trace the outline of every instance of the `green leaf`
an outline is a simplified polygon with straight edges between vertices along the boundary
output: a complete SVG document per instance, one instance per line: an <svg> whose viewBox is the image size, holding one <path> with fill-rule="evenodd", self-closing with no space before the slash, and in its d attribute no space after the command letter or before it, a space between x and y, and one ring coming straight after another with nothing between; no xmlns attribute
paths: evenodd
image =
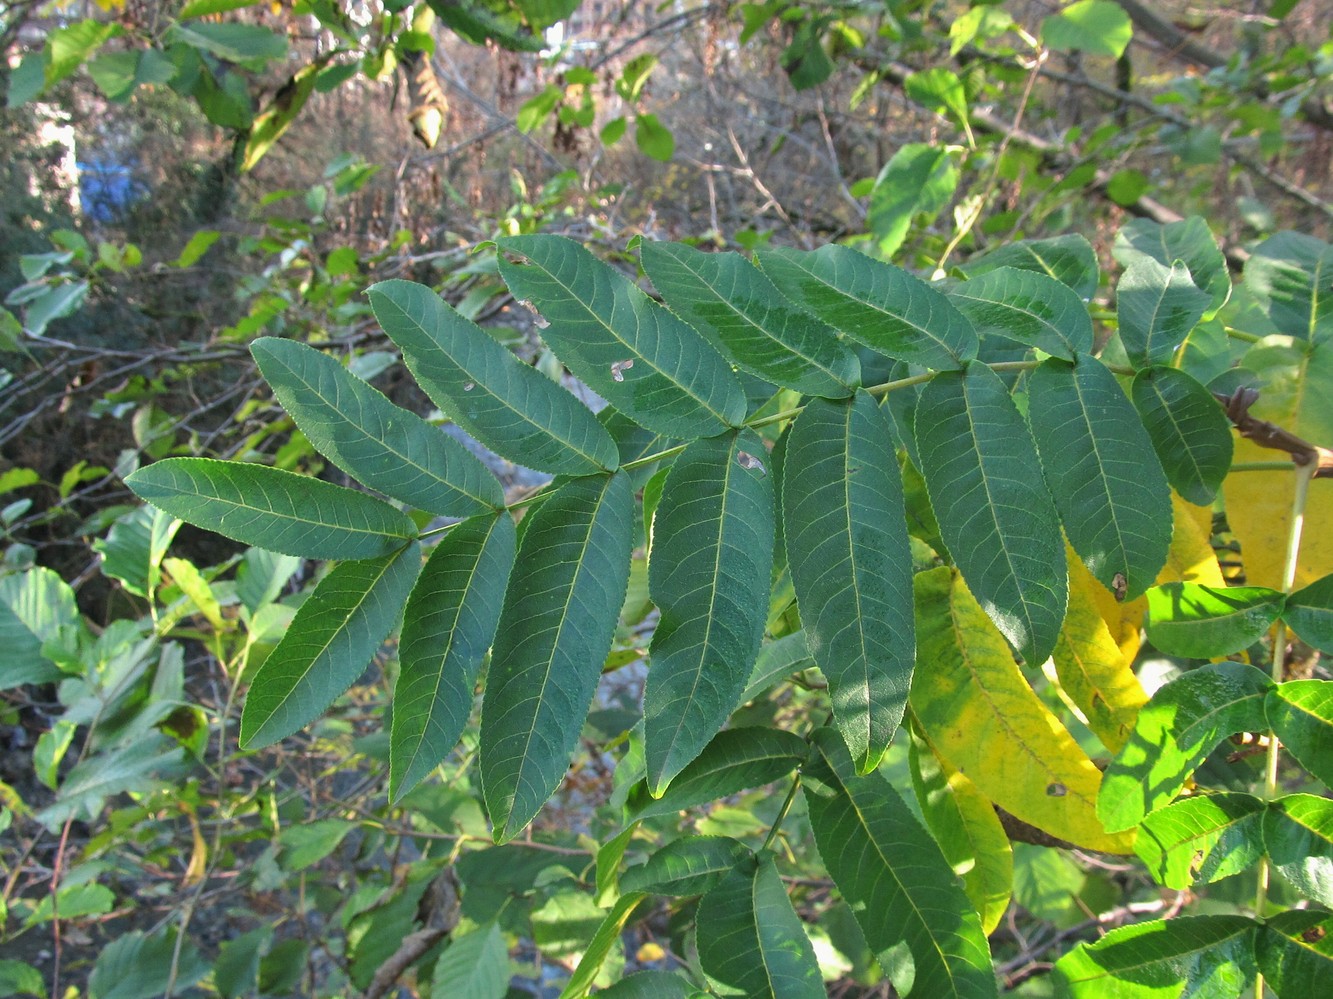
<svg viewBox="0 0 1333 999"><path fill-rule="evenodd" d="M699 961L707 976L728 988L753 999L822 999L826 995L815 953L801 922L792 907L770 853L741 861L700 902L697 916Z"/></svg>
<svg viewBox="0 0 1333 999"><path fill-rule="evenodd" d="M622 273L598 259L575 241L555 235L533 235L499 239L500 250L525 256L528 264L513 264L502 257L499 271L517 299L529 300L550 323L541 335L570 370L629 418L664 435L685 439L715 435L743 421L746 407L742 386L722 356L702 335L655 302Z"/></svg>
<svg viewBox="0 0 1333 999"><path fill-rule="evenodd" d="M187 268L196 264L221 236L221 232L216 230L201 230L194 233L171 266L179 268Z"/></svg>
<svg viewBox="0 0 1333 999"><path fill-rule="evenodd" d="M1149 257L1141 257L1132 262L1122 276L1117 287L1116 300L1120 336L1131 361L1140 367L1156 363L1168 363L1211 304L1210 295L1195 286L1187 266L1179 260L1167 266Z"/></svg>
<svg viewBox="0 0 1333 999"><path fill-rule="evenodd" d="M1314 343L1333 337L1333 292L1328 287L1333 274L1333 246L1304 233L1284 232L1270 237L1255 247L1244 268L1245 287L1266 312L1279 332Z"/></svg>
<svg viewBox="0 0 1333 999"><path fill-rule="evenodd" d="M582 999L598 978L606 975L605 962L615 952L619 961L621 937L627 922L644 897L642 893L628 893L621 896L607 913L584 950L573 975L560 994L560 999Z"/></svg>
<svg viewBox="0 0 1333 999"><path fill-rule="evenodd" d="M732 838L717 836L687 836L667 844L656 851L642 864L628 868L621 876L621 889L628 892L642 892L675 897L685 897L707 893L718 884L743 860L752 853L744 844Z"/></svg>
<svg viewBox="0 0 1333 999"><path fill-rule="evenodd" d="M1291 629L1306 643L1324 651L1333 651L1333 574L1321 578L1288 596L1285 602L1282 617Z"/></svg>
<svg viewBox="0 0 1333 999"><path fill-rule="evenodd" d="M510 974L510 961L504 937L497 923L493 922L453 938L435 964L431 980L431 999L503 999L508 989Z"/></svg>
<svg viewBox="0 0 1333 999"><path fill-rule="evenodd" d="M1037 348L1058 357L1072 361L1080 354L1091 353L1093 346L1093 329L1086 305L1071 288L1045 273L1005 266L986 271L949 289L949 298L974 325L981 336L996 335Z"/></svg>
<svg viewBox="0 0 1333 999"><path fill-rule="evenodd" d="M49 87L72 74L102 45L111 38L123 34L123 28L114 21L104 22L88 19L52 31L47 41L48 57L45 66L44 87Z"/></svg>
<svg viewBox="0 0 1333 999"><path fill-rule="evenodd" d="M913 222L919 215L932 220L948 205L958 185L959 173L954 157L946 147L926 143L909 143L899 148L881 170L871 191L865 225L875 240L880 256L890 259L903 244Z"/></svg>
<svg viewBox="0 0 1333 999"><path fill-rule="evenodd" d="M171 26L167 36L172 43L182 43L226 61L237 63L260 62L283 59L287 53L287 38L259 25L232 21L205 22L197 21L187 26L179 22Z"/></svg>
<svg viewBox="0 0 1333 999"><path fill-rule="evenodd" d="M1179 221L1164 224L1148 219L1133 219L1126 223L1117 234L1113 251L1115 258L1126 268L1138 259L1149 258L1168 268L1177 260L1185 262L1195 285L1209 294L1211 300L1208 312L1214 312L1229 300L1231 281L1227 262L1205 220L1195 215Z"/></svg>
<svg viewBox="0 0 1333 999"><path fill-rule="evenodd" d="M1213 587L1195 583L1166 583L1148 591L1147 637L1152 644L1165 653L1189 658L1210 659L1231 655L1260 640L1281 614L1284 602L1282 593L1263 587Z"/></svg>
<svg viewBox="0 0 1333 999"><path fill-rule="evenodd" d="M43 644L58 637L62 630L74 628L79 620L79 613L73 590L52 569L38 566L22 573L0 576L0 647L6 651L0 658L0 691L26 684L46 683L61 679L64 675L42 652Z"/></svg>
<svg viewBox="0 0 1333 999"><path fill-rule="evenodd" d="M24 327L31 335L39 336L45 333L48 325L57 319L71 316L82 307L90 289L89 281L68 281L48 285L40 295L28 303L24 318Z"/></svg>
<svg viewBox="0 0 1333 999"><path fill-rule="evenodd" d="M1257 971L1255 954L1257 923L1244 916L1212 915L1159 920L1117 928L1093 944L1081 944L1055 964L1055 971L1072 999L1105 999L1180 996L1183 985L1191 999L1236 999L1252 982Z"/></svg>
<svg viewBox="0 0 1333 999"><path fill-rule="evenodd" d="M19 107L40 95L45 87L45 76L49 55L48 51L44 48L39 51L30 51L24 55L18 65L11 69L8 84L5 107L10 109Z"/></svg>
<svg viewBox="0 0 1333 999"><path fill-rule="evenodd" d="M780 679L789 675L816 666L810 655L804 631L799 631L765 644L757 657L754 670L741 697L741 702L745 703L761 694Z"/></svg>
<svg viewBox="0 0 1333 999"><path fill-rule="evenodd" d="M525 827L562 781L598 682L627 589L634 530L633 498L628 475L620 474L569 480L525 517L525 528L506 594L487 679L480 733L480 770L485 801L499 842L509 840Z"/></svg>
<svg viewBox="0 0 1333 999"><path fill-rule="evenodd" d="M279 864L283 871L294 872L304 870L329 856L352 830L356 828L356 824L346 819L327 819L285 827L277 838L281 848Z"/></svg>
<svg viewBox="0 0 1333 999"><path fill-rule="evenodd" d="M1333 787L1333 682L1316 679L1287 681L1271 688L1266 706L1267 721L1285 749L1308 771L1328 787ZM1260 731L1261 726L1250 730Z"/></svg>
<svg viewBox="0 0 1333 999"><path fill-rule="evenodd" d="M1197 505L1211 505L1230 467L1234 448L1230 423L1209 390L1190 375L1176 368L1155 365L1138 371L1132 385L1132 399L1171 486L1187 500Z"/></svg>
<svg viewBox="0 0 1333 999"><path fill-rule="evenodd" d="M675 153L675 141L673 133L661 123L654 113L639 113L635 119L635 140L638 147L645 155L662 162L668 162Z"/></svg>
<svg viewBox="0 0 1333 999"><path fill-rule="evenodd" d="M258 465L201 458L169 458L137 470L124 480L141 498L177 518L237 541L279 553L315 559L365 559L385 556L398 550L418 533L415 525L407 515L380 500L361 492L282 470Z"/></svg>
<svg viewBox="0 0 1333 999"><path fill-rule="evenodd" d="M210 969L209 963L190 940L185 940L177 952L177 932L174 926L147 935L137 930L120 935L103 948L88 980L88 999L157 999L164 994L169 980L174 980L175 987L183 992L204 977Z"/></svg>
<svg viewBox="0 0 1333 999"><path fill-rule="evenodd" d="M1272 864L1306 897L1325 906L1333 905L1333 800L1310 794L1291 794L1270 802L1264 816L1263 831L1264 842Z"/></svg>
<svg viewBox="0 0 1333 999"><path fill-rule="evenodd" d="M1009 267L1044 274L1070 287L1082 301L1087 302L1096 293L1099 283L1099 269L1096 251L1082 235L1071 234L1042 240L1022 240L1006 244L966 263L959 268L970 279L1003 267Z"/></svg>
<svg viewBox="0 0 1333 999"><path fill-rule="evenodd" d="M682 244L646 241L640 244L641 261L646 273L673 312L710 337L732 363L776 384L806 394L836 398L848 395L860 379L860 362L834 330L789 304L764 274L737 253L705 253Z"/></svg>
<svg viewBox="0 0 1333 999"><path fill-rule="evenodd" d="M118 518L108 532L106 538L95 541L92 548L102 557L102 573L120 581L127 591L147 599L159 585L161 562L181 523L160 510L148 507L140 507Z"/></svg>
<svg viewBox="0 0 1333 999"><path fill-rule="evenodd" d="M319 81L320 74L330 58L325 54L293 73L277 92L266 108L255 117L245 138L240 167L242 172L251 171L285 133L304 107Z"/></svg>
<svg viewBox="0 0 1333 999"><path fill-rule="evenodd" d="M409 411L395 405L367 383L353 375L334 358L303 343L267 337L254 341L250 350L281 403L316 449L365 485L420 510L444 516L465 517L504 506L504 494L497 480L463 445Z"/></svg>
<svg viewBox="0 0 1333 999"><path fill-rule="evenodd" d="M706 746L735 708L749 678L760 647L766 618L774 539L774 505L771 482L763 463L769 456L758 436L748 429L693 442L673 463L653 523L653 539L649 562L649 591L661 614L652 641L644 696L645 748L650 788L656 796Z"/></svg>
<svg viewBox="0 0 1333 999"><path fill-rule="evenodd" d="M905 710L915 657L914 621L912 611L912 559L905 520L903 487L889 418L864 390L848 401L810 400L789 431L783 467L782 498L786 549L809 650L828 680L835 720L861 773L875 769L887 748Z"/></svg>
<svg viewBox="0 0 1333 999"><path fill-rule="evenodd" d="M1277 994L1288 999L1319 995L1326 987L1333 972L1333 917L1326 909L1288 910L1267 919L1259 932L1257 949L1259 966L1268 986Z"/></svg>
<svg viewBox="0 0 1333 999"><path fill-rule="evenodd" d="M830 243L813 252L786 248L759 252L758 258L763 269L784 293L824 322L884 355L941 370L957 369L976 354L979 340L971 324L938 290L896 266L873 259L853 249Z"/></svg>
<svg viewBox="0 0 1333 999"><path fill-rule="evenodd" d="M1010 842L993 805L965 775L940 759L917 731L913 730L909 755L914 789L926 823L952 869L963 878L965 891L980 917L983 933L988 935L996 929L1009 904L1013 879L1013 854Z"/></svg>
<svg viewBox="0 0 1333 999"><path fill-rule="evenodd" d="M13 996L35 996L41 999L46 999L47 993L43 976L39 970L24 962L7 959L0 959L0 995Z"/></svg>
<svg viewBox="0 0 1333 999"><path fill-rule="evenodd" d="M251 683L242 715L240 741L243 748L263 748L297 731L314 720L363 673L382 642L398 621L404 604L420 569L420 547L414 541L391 555L375 559L341 562L329 571L298 610L284 637L267 657Z"/></svg>
<svg viewBox="0 0 1333 999"><path fill-rule="evenodd" d="M1123 53L1133 34L1132 22L1123 8L1110 0L1079 0L1056 14L1045 18L1041 23L1040 38L1047 47L1059 52L1081 52L1118 59Z"/></svg>
<svg viewBox="0 0 1333 999"><path fill-rule="evenodd" d="M590 411L562 387L519 359L491 336L453 310L426 286L395 280L373 285L368 292L377 320L402 351L406 365L431 400L459 426L489 448L521 465L553 474L579 475L618 467L615 444Z"/></svg>
<svg viewBox="0 0 1333 999"><path fill-rule="evenodd" d="M490 0L427 0L442 22L474 45L485 47L489 41L509 51L530 52L541 52L547 44L543 35L534 31L524 20L520 7L515 7L506 2L494 2Z"/></svg>
<svg viewBox="0 0 1333 999"><path fill-rule="evenodd" d="M1151 586L1165 562L1172 535L1173 518L1168 484L1141 421L1111 372L1094 357L1083 356L1073 365L1050 358L1031 373L1029 385L1029 420L1055 504L1069 541L1094 576L1106 587L1133 600Z"/></svg>
<svg viewBox="0 0 1333 999"><path fill-rule="evenodd" d="M728 729L718 733L695 759L680 772L660 798L652 798L645 784L638 784L630 793L627 805L629 815L635 820L659 815L676 814L689 808L713 802L751 788L765 785L791 774L807 755L806 742L792 733L772 728L755 726Z"/></svg>
<svg viewBox="0 0 1333 999"><path fill-rule="evenodd" d="M177 771L185 758L185 751L173 740L153 730L149 735L139 738L108 752L99 752L79 762L64 776L55 802L38 812L35 818L49 829L59 830L61 824L71 818L94 822L100 814L108 797L127 791L143 794L171 786L158 775Z"/></svg>
<svg viewBox="0 0 1333 999"><path fill-rule="evenodd" d="M510 516L502 511L498 516L474 518L453 526L431 553L408 600L399 645L400 672L395 685L390 750L390 797L395 803L441 762L457 742L472 710L475 683L483 659L496 633L507 583L515 559L516 529Z"/></svg>
<svg viewBox="0 0 1333 999"><path fill-rule="evenodd" d="M1030 666L1045 662L1057 642L1067 603L1067 570L1057 514L1043 479L1042 467L1028 427L1001 379L983 364L973 364L962 373L940 373L921 390L916 412L915 433L921 468L944 543L982 607Z"/></svg>
<svg viewBox="0 0 1333 999"><path fill-rule="evenodd" d="M814 732L815 756L805 770L805 795L820 857L859 922L868 943L886 969L893 967L889 952L905 943L914 966L911 983L894 978L900 993L928 997L995 997L997 992L988 946L978 916L937 844L896 791L878 772L858 777L839 735L828 728Z"/></svg>
<svg viewBox="0 0 1333 999"><path fill-rule="evenodd" d="M270 944L273 934L273 926L265 925L222 943L214 969L214 985L224 999L236 999L253 994L258 985L261 957Z"/></svg>
<svg viewBox="0 0 1333 999"><path fill-rule="evenodd" d="M1264 853L1264 802L1252 795L1225 792L1182 798L1152 812L1144 818L1135 841L1135 851L1158 883L1177 890L1186 890L1196 883L1210 883L1252 868Z"/></svg>
<svg viewBox="0 0 1333 999"><path fill-rule="evenodd" d="M1262 671L1243 663L1223 662L1197 668L1160 688L1140 713L1133 734L1105 771L1096 810L1108 831L1128 830L1139 824L1146 814L1173 800L1191 774L1223 739L1237 733L1262 731L1268 726L1264 714L1264 698L1273 684Z"/></svg>
<svg viewBox="0 0 1333 999"><path fill-rule="evenodd" d="M954 123L966 127L969 120L967 97L964 86L957 74L947 68L938 67L909 74L903 82L903 89L909 99L934 112L946 112L953 118Z"/></svg>

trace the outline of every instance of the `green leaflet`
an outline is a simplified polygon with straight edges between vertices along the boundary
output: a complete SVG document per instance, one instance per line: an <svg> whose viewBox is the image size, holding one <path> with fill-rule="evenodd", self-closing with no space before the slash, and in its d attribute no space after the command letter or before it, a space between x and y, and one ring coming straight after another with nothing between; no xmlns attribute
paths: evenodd
<svg viewBox="0 0 1333 999"><path fill-rule="evenodd" d="M618 898L604 918L583 951L576 969L570 980L560 994L560 999L581 999L586 996L613 950L618 951L622 934L626 923L645 896L641 893L628 892Z"/></svg>
<svg viewBox="0 0 1333 999"><path fill-rule="evenodd" d="M750 999L823 999L826 995L815 953L801 922L792 907L770 853L742 860L700 901L697 918L699 959L706 975Z"/></svg>
<svg viewBox="0 0 1333 999"><path fill-rule="evenodd" d="M904 511L903 488L889 419L870 395L861 390L853 399L836 402L810 400L789 431L783 466L782 501L787 554L809 650L828 680L836 722L861 773L875 769L886 750L905 710L915 656L911 557Z"/></svg>
<svg viewBox="0 0 1333 999"><path fill-rule="evenodd" d="M435 963L431 980L431 999L496 999L506 993L511 975L508 948L499 924L493 922L454 937Z"/></svg>
<svg viewBox="0 0 1333 999"><path fill-rule="evenodd" d="M525 256L528 264L512 264L501 255L500 273L517 299L528 300L550 322L541 335L570 370L626 415L663 435L686 439L715 435L744 421L746 404L740 382L719 352L699 333L652 300L628 278L570 239L553 235L507 237L496 241L502 251Z"/></svg>
<svg viewBox="0 0 1333 999"><path fill-rule="evenodd" d="M418 534L415 525L406 514L367 494L278 469L258 465L201 458L168 458L136 471L124 480L141 498L177 518L243 543L275 552L314 559L367 559L390 555Z"/></svg>
<svg viewBox="0 0 1333 999"><path fill-rule="evenodd" d="M299 730L315 719L362 674L381 643L397 623L410 590L420 570L420 546L414 542L383 558L337 563L298 609L285 635L257 672L247 693L240 729L240 745L248 749L265 747Z"/></svg>
<svg viewBox="0 0 1333 999"><path fill-rule="evenodd" d="M399 648L400 671L395 685L390 748L390 799L395 802L433 769L455 745L471 713L475 681L483 659L494 637L515 555L516 529L508 512L494 516L473 518L453 526L431 553L407 602Z"/></svg>
<svg viewBox="0 0 1333 999"><path fill-rule="evenodd" d="M1284 602L1281 592L1262 587L1214 587L1196 583L1166 583L1148 591L1147 637L1158 649L1171 655L1203 659L1214 658L1233 654L1260 640L1282 613Z"/></svg>
<svg viewBox="0 0 1333 999"><path fill-rule="evenodd" d="M1185 499L1197 505L1210 505L1230 467L1234 448L1230 423L1209 390L1186 372L1170 367L1152 366L1138 371L1132 385L1132 399L1170 483Z"/></svg>
<svg viewBox="0 0 1333 999"><path fill-rule="evenodd" d="M1281 231L1256 246L1244 267L1245 287L1265 310L1279 332L1317 344L1333 336L1333 294L1329 289L1329 280L1333 273L1333 247L1309 234Z"/></svg>
<svg viewBox="0 0 1333 999"><path fill-rule="evenodd" d="M1135 841L1135 851L1159 884L1179 890L1187 889L1196 883L1209 883L1252 868L1264 852L1263 824L1265 807L1263 801L1249 794L1225 792L1182 798L1152 812L1144 818Z"/></svg>
<svg viewBox="0 0 1333 999"><path fill-rule="evenodd" d="M1269 803L1263 822L1263 840L1272 863L1303 895L1324 906L1333 906L1333 800L1310 794L1291 794Z"/></svg>
<svg viewBox="0 0 1333 999"><path fill-rule="evenodd" d="M706 746L738 704L759 651L767 610L774 535L774 505L771 480L766 470L767 452L757 435L747 430L695 441L674 461L654 518L649 567L649 592L662 614L652 639L644 699L645 741L649 786L659 796L670 781Z"/></svg>
<svg viewBox="0 0 1333 999"><path fill-rule="evenodd" d="M702 894L711 890L744 859L748 858L751 852L744 844L732 838L717 836L687 836L669 843L652 854L643 864L628 868L621 876L621 890L644 892L668 896L683 897Z"/></svg>
<svg viewBox="0 0 1333 999"><path fill-rule="evenodd" d="M1096 252L1084 236L1071 234L1047 239L1035 240L1022 240L1004 245L962 265L960 270L971 279L1003 267L1009 267L1044 274L1068 286L1086 303L1096 293L1100 278Z"/></svg>
<svg viewBox="0 0 1333 999"><path fill-rule="evenodd" d="M1143 258L1149 258L1169 268L1178 259L1185 264L1195 285L1210 295L1209 315L1220 308L1230 296L1231 282L1227 262L1205 220L1197 215L1180 221L1164 224L1141 218L1128 221L1117 234L1113 251L1115 258L1126 267Z"/></svg>
<svg viewBox="0 0 1333 999"><path fill-rule="evenodd" d="M1253 980L1257 971L1255 953L1257 922L1242 916L1213 915L1153 921L1116 928L1093 944L1081 944L1058 961L1054 968L1072 999L1131 999L1180 996L1187 985L1191 999L1236 999Z"/></svg>
<svg viewBox="0 0 1333 999"><path fill-rule="evenodd" d="M1123 274L1117 287L1117 313L1120 337L1132 362L1138 367L1156 363L1169 363L1175 351L1184 341L1210 305L1210 295L1196 287L1185 264L1179 261L1167 266L1149 257L1135 259Z"/></svg>
<svg viewBox="0 0 1333 999"><path fill-rule="evenodd" d="M979 335L996 335L1033 347L1069 361L1093 350L1093 329L1086 305L1071 288L1047 274L1010 267L1001 267L985 272L949 289L948 297L974 325Z"/></svg>
<svg viewBox="0 0 1333 999"><path fill-rule="evenodd" d="M941 292L898 267L871 258L847 246L828 244L815 251L784 249L759 252L760 265L782 292L826 323L882 354L939 370L956 370L977 353L978 337L969 320L953 306Z"/></svg>
<svg viewBox="0 0 1333 999"><path fill-rule="evenodd" d="M705 253L683 244L647 241L640 244L642 266L667 305L678 315L713 340L732 363L778 385L804 394L837 398L848 396L860 379L860 361L834 330L789 303L766 276L738 253Z"/></svg>
<svg viewBox="0 0 1333 999"><path fill-rule="evenodd" d="M631 792L627 804L629 815L636 820L664 814L676 814L688 808L718 800L751 788L768 784L792 773L807 756L806 742L792 733L768 727L754 726L729 729L717 733L700 754L681 771L660 798L652 798L645 783L638 784Z"/></svg>
<svg viewBox="0 0 1333 999"><path fill-rule="evenodd" d="M865 225L874 238L880 258L888 260L899 250L917 216L923 216L926 223L932 222L952 200L959 181L956 151L936 143L909 143L900 147L880 171L870 195Z"/></svg>
<svg viewBox="0 0 1333 999"><path fill-rule="evenodd" d="M1067 603L1067 571L1058 517L1043 478L1042 467L1028 427L1001 379L983 364L975 364L960 373L947 372L935 377L921 390L914 427L922 471L944 543L980 604L1029 665L1039 665L1050 655L1057 642Z"/></svg>
<svg viewBox="0 0 1333 999"><path fill-rule="evenodd" d="M1286 599L1282 616L1285 622L1304 642L1324 651L1333 651L1333 574L1321 578L1291 594Z"/></svg>
<svg viewBox="0 0 1333 999"><path fill-rule="evenodd" d="M1052 497L1070 543L1096 578L1109 589L1133 600L1153 584L1166 559L1172 535L1173 518L1168 484L1141 421L1113 375L1098 359L1082 355L1074 365L1050 358L1031 373L1029 385L1029 419Z"/></svg>
<svg viewBox="0 0 1333 999"><path fill-rule="evenodd" d="M252 342L251 351L279 400L315 448L363 484L412 507L443 516L466 517L505 505L500 484L484 465L458 442L411 412L398 407L332 357L300 342L267 337Z"/></svg>
<svg viewBox="0 0 1333 999"><path fill-rule="evenodd" d="M480 768L484 797L499 843L511 839L533 818L562 780L593 696L627 590L634 522L633 499L628 476L621 474L577 478L564 484L525 517L526 525L506 594L487 678L480 731Z"/></svg>
<svg viewBox="0 0 1333 999"><path fill-rule="evenodd" d="M871 948L889 968L886 952L904 942L909 949L915 969L910 994L926 999L948 996L966 999L998 995L988 947L978 916L940 849L892 786L878 773L858 777L839 735L828 728L815 732L815 755L805 769L805 795L819 853L827 870L852 908ZM907 983L894 983L906 995Z"/></svg>
<svg viewBox="0 0 1333 999"><path fill-rule="evenodd" d="M596 993L600 999L690 999L700 994L683 976L669 972L648 970L637 972Z"/></svg>
<svg viewBox="0 0 1333 999"><path fill-rule="evenodd" d="M1273 684L1263 672L1244 663L1224 662L1197 668L1160 688L1139 715L1133 734L1104 773L1096 812L1110 833L1135 827L1147 814L1175 798L1189 776L1221 740L1235 733L1264 731L1268 724L1264 714L1264 698Z"/></svg>
<svg viewBox="0 0 1333 999"><path fill-rule="evenodd" d="M989 935L999 924L1010 902L1013 879L1013 851L1008 837L992 804L965 775L936 756L928 742L913 728L909 754L914 789L927 825L952 869L962 876L966 893L980 917L983 933Z"/></svg>
<svg viewBox="0 0 1333 999"><path fill-rule="evenodd" d="M1257 951L1259 966L1269 987L1281 997L1309 997L1320 995L1326 988L1333 971L1333 916L1326 910L1287 910L1268 919L1259 931Z"/></svg>
<svg viewBox="0 0 1333 999"><path fill-rule="evenodd" d="M566 390L518 358L485 332L453 310L428 287L396 279L371 286L368 293L375 314L387 334L402 351L405 362L422 389L447 416L483 444L517 464L554 474L583 475L619 466L615 444L593 414Z"/></svg>
<svg viewBox="0 0 1333 999"><path fill-rule="evenodd" d="M1333 683L1317 679L1290 681L1276 685L1269 693L1266 708L1267 721L1281 741L1284 748L1308 771L1328 787L1333 787Z"/></svg>
<svg viewBox="0 0 1333 999"><path fill-rule="evenodd" d="M782 678L799 671L816 666L810 656L804 631L798 631L763 645L756 661L754 670L741 697L741 703L751 700L761 694Z"/></svg>

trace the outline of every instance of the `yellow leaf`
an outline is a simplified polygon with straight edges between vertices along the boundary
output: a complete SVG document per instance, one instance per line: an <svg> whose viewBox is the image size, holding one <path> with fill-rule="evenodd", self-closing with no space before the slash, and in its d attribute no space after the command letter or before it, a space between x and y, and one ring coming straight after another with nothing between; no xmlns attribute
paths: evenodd
<svg viewBox="0 0 1333 999"><path fill-rule="evenodd" d="M1128 740L1140 708L1148 698L1132 670L1133 654L1127 657L1099 611L1094 586L1106 590L1076 558L1070 556L1070 587L1068 611L1053 656L1056 675L1062 688L1087 721L1089 727L1113 754ZM1138 623L1134 627L1134 646L1138 644Z"/></svg>
<svg viewBox="0 0 1333 999"><path fill-rule="evenodd" d="M1102 775L1051 711L1038 698L1015 663L1007 643L953 569L945 567L918 574L915 579L918 658L909 702L933 748L951 765L965 774L983 794L1019 819L1080 847L1127 854L1132 849L1133 833L1108 835L1095 814L1095 803Z"/></svg>
<svg viewBox="0 0 1333 999"><path fill-rule="evenodd" d="M1260 376L1260 396L1249 412L1258 418L1270 421L1315 445L1333 448L1333 349L1326 346L1311 348L1304 344L1283 342L1285 338L1271 337L1248 352L1243 365ZM1294 474L1284 471L1231 472L1223 484L1228 523L1240 542L1247 584L1280 589L1293 500ZM1302 587L1333 571L1333 482L1316 480L1310 484L1295 586ZM1282 460L1286 454L1238 438L1233 463Z"/></svg>
<svg viewBox="0 0 1333 999"><path fill-rule="evenodd" d="M988 935L996 929L1011 899L1013 875L1012 847L990 800L977 789L974 783L938 755L915 722L911 727L911 756L914 782L924 816L942 851L956 873L962 876L965 891L980 917L984 933Z"/></svg>
<svg viewBox="0 0 1333 999"><path fill-rule="evenodd" d="M1166 564L1157 577L1156 583L1184 581L1216 586L1226 586L1216 555L1211 545L1212 514L1208 508L1190 504L1173 491L1173 535ZM1147 607L1146 598L1142 597L1124 603L1117 601L1113 593L1094 578L1089 581L1090 591L1111 635L1120 649L1126 664L1133 664L1141 645L1143 620Z"/></svg>

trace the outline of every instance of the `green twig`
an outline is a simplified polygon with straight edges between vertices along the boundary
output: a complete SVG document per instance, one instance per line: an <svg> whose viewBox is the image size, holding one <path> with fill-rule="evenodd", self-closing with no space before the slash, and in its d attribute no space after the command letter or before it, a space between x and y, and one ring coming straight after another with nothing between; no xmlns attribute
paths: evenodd
<svg viewBox="0 0 1333 999"><path fill-rule="evenodd" d="M801 784L800 774L798 772L793 778L791 787L773 823L761 848L763 850L768 850L776 838L781 826L792 806L797 792Z"/></svg>

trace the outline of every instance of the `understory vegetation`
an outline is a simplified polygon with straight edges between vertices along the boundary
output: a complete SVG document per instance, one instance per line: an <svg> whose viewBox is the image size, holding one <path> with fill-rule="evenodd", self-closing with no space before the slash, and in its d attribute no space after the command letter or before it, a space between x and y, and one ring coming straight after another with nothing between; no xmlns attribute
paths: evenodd
<svg viewBox="0 0 1333 999"><path fill-rule="evenodd" d="M34 3L1 6L4 157L0 193L0 996L804 997L1312 997L1333 964L1333 577L1333 36L1314 2L1148 8L1135 1L615 3L569 0L342 0Z"/></svg>

